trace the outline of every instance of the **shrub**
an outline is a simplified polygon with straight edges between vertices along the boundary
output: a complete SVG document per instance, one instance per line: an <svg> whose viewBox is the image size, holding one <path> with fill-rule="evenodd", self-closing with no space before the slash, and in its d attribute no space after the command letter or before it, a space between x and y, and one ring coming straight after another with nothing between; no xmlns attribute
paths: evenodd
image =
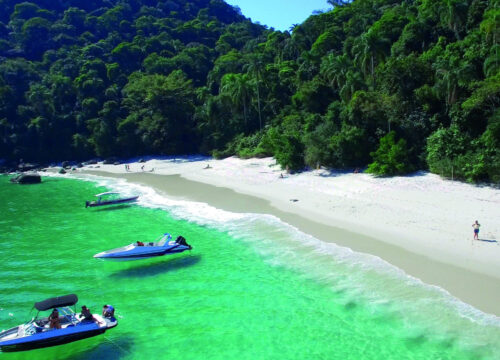
<svg viewBox="0 0 500 360"><path fill-rule="evenodd" d="M377 175L388 176L405 174L412 170L408 160L408 156L407 143L403 138L396 142L395 138L396 134L392 131L380 139L380 145L376 151L370 153L374 161L368 167L367 172Z"/></svg>

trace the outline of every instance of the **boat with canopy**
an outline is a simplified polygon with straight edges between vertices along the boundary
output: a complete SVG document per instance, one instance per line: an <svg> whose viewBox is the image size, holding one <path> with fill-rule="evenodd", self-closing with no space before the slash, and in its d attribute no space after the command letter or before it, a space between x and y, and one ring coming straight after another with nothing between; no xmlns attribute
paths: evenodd
<svg viewBox="0 0 500 360"><path fill-rule="evenodd" d="M59 345L103 334L107 330L117 326L117 321L114 315L109 317L102 316L98 314L90 314L76 313L76 304L78 301L77 295L73 294L68 295L50 298L40 302L36 302L34 306L38 311L37 315L31 320L25 323L4 331L0 332L0 350L3 352L9 352L22 351ZM51 316L40 316L40 312L52 310Z"/></svg>

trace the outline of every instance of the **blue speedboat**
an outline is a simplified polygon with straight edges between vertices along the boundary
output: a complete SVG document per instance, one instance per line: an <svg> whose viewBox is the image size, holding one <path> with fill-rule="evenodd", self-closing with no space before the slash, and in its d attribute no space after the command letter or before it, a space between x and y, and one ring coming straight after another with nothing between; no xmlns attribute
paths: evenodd
<svg viewBox="0 0 500 360"><path fill-rule="evenodd" d="M95 195L98 199L94 201L86 201L85 205L87 209L89 207L94 207L114 205L120 205L135 202L139 196L134 196L123 198L119 198L119 193L113 192L105 192Z"/></svg>
<svg viewBox="0 0 500 360"><path fill-rule="evenodd" d="M144 242L138 241L126 246L102 252L93 256L96 258L107 260L115 260L119 261L136 260L166 255L169 254L180 253L186 250L191 250L192 248L186 241L184 237L180 236L173 242L171 235L166 233L159 238L158 238L156 242Z"/></svg>
<svg viewBox="0 0 500 360"><path fill-rule="evenodd" d="M30 321L26 323L4 331L0 332L0 351L7 352L22 351L59 345L95 336L103 333L107 330L116 326L118 321L113 317L104 317L98 314L90 314L85 315L76 313L76 308L71 310L70 306L75 306L78 300L77 295L72 294L64 296L51 298L40 302L35 303L35 307L38 311L37 316ZM39 317L40 312L48 310L52 310L52 314L47 317Z"/></svg>

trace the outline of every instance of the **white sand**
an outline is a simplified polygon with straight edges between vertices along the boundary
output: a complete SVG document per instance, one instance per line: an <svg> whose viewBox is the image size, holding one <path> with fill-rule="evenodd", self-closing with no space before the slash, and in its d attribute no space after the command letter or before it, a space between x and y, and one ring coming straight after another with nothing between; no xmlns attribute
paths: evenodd
<svg viewBox="0 0 500 360"><path fill-rule="evenodd" d="M441 179L439 176L423 172L406 177L376 178L368 174L342 173L322 169L291 175L282 171L272 158L242 160L234 157L221 160L198 157L184 157L186 158L152 159L144 163L129 162L130 172L150 171L154 168L154 173L169 175L178 174L187 179L227 188L270 201L274 206L282 210L298 214L309 219L373 237L435 260L500 278L500 234L500 190L489 186L478 186ZM94 165L91 170L103 171L113 173L126 173L125 165L101 165L97 170ZM480 239L490 241L473 241L472 223L477 219L481 225ZM209 163L210 169L204 169Z"/></svg>

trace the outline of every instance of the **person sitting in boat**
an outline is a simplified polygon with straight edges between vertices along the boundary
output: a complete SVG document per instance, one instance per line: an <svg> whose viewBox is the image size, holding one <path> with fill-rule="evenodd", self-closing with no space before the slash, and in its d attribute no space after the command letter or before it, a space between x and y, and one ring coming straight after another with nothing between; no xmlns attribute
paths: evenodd
<svg viewBox="0 0 500 360"><path fill-rule="evenodd" d="M102 313L103 317L108 318L113 318L115 310L113 306L109 305L104 305L103 308Z"/></svg>
<svg viewBox="0 0 500 360"><path fill-rule="evenodd" d="M93 316L89 309L84 305L81 309L81 313L84 321L97 321Z"/></svg>
<svg viewBox="0 0 500 360"><path fill-rule="evenodd" d="M137 243L137 246L144 246L144 243L140 241L137 241L136 245Z"/></svg>
<svg viewBox="0 0 500 360"><path fill-rule="evenodd" d="M60 321L59 317L59 313L57 309L55 307L52 312L48 318L50 326L50 328L61 329Z"/></svg>

